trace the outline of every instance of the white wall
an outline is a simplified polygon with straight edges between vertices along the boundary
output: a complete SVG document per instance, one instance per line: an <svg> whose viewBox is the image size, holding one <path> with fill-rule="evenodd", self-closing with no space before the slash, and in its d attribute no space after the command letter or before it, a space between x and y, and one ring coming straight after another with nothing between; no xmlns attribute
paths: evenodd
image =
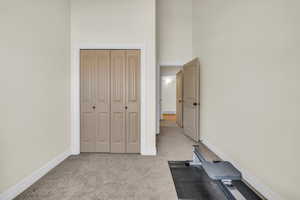
<svg viewBox="0 0 300 200"><path fill-rule="evenodd" d="M176 76L162 76L161 79L161 113L164 114L176 114Z"/></svg>
<svg viewBox="0 0 300 200"><path fill-rule="evenodd" d="M156 100L156 79L155 22L155 0L88 0L71 0L71 17L72 73L72 85L78 87L78 80L79 74L77 73L79 68L78 55L78 49L83 47L116 48L121 48L129 46L143 46L145 53L142 57L142 70L141 74L142 84L141 105L141 152L145 155L151 155L156 154L155 140L156 114L155 104ZM79 117L72 119L73 135L74 133L73 144L78 146L79 136L79 132L77 124L79 124ZM72 104L75 113L79 114L79 102L77 101ZM79 99L79 94L75 87L73 87L72 97ZM74 141L77 137L77 142Z"/></svg>
<svg viewBox="0 0 300 200"><path fill-rule="evenodd" d="M182 70L182 66L162 66L160 70L160 76L176 76L177 73L181 70Z"/></svg>
<svg viewBox="0 0 300 200"><path fill-rule="evenodd" d="M156 0L157 4L157 32L156 30L157 37L157 52L158 72L161 65L182 65L192 59L192 0ZM157 104L156 108L157 114L157 133L159 133L160 108L161 90L160 92L161 85L159 75L159 73L157 73L158 78L157 81L159 83L157 86Z"/></svg>
<svg viewBox="0 0 300 200"><path fill-rule="evenodd" d="M248 178L263 184L257 188L271 199L286 199L293 200L300 199L299 185L298 181L300 177L299 143L300 139L300 88L300 42L299 38L300 32L300 1L288 0L277 0L273 1L265 0L240 1L232 0L194 0L193 35L194 56L199 56L201 64L201 105L200 130L201 138L235 161L240 167L251 174ZM257 179L252 179L254 175Z"/></svg>
<svg viewBox="0 0 300 200"><path fill-rule="evenodd" d="M1 93L0 106L0 194L37 170L53 159L65 152L69 153L70 143L69 119L70 113L70 77L69 52L70 46L69 13L69 2L65 0L39 1L6 0L0 2L0 22L1 26L0 37L0 58L1 62L0 73L0 89Z"/></svg>
<svg viewBox="0 0 300 200"><path fill-rule="evenodd" d="M192 56L192 0L157 0L157 40L158 60L159 64L164 65L181 65L191 60Z"/></svg>
<svg viewBox="0 0 300 200"><path fill-rule="evenodd" d="M169 114L176 113L176 73L179 72L182 67L180 66L162 66L160 70L161 87L160 91L161 91L160 97L161 96L160 102L161 104L161 114Z"/></svg>

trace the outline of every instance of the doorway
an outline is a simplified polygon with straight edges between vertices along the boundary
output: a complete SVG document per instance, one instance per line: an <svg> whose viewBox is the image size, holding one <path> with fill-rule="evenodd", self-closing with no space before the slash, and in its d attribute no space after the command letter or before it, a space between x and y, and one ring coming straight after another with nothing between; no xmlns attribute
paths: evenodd
<svg viewBox="0 0 300 200"><path fill-rule="evenodd" d="M182 128L182 132L187 136L193 140L198 142L200 138L199 130L200 109L200 67L199 60L196 58L187 63L180 67L174 66L162 66L160 69L161 82L160 105L161 114L160 127L175 127Z"/></svg>
<svg viewBox="0 0 300 200"><path fill-rule="evenodd" d="M161 66L160 71L160 93L161 91L160 98L160 107L161 113L160 111L161 125L164 126L177 126L178 115L178 111L180 111L180 109L178 109L177 102L178 87L177 74L179 72L182 70L182 66Z"/></svg>
<svg viewBox="0 0 300 200"><path fill-rule="evenodd" d="M80 152L99 152L122 153L140 153L140 50L80 50Z"/></svg>

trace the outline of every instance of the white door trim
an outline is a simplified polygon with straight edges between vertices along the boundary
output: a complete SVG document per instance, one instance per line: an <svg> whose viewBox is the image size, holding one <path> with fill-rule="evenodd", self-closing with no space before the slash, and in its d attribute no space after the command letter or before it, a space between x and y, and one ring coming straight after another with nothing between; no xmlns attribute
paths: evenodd
<svg viewBox="0 0 300 200"><path fill-rule="evenodd" d="M147 150L146 135L147 132L146 127L146 110L145 106L146 94L146 70L145 45L141 44L117 45L119 44L113 45L108 45L94 44L92 45L88 44L86 45L81 45L73 46L71 53L72 53L71 58L71 152L74 156L80 154L80 50L83 49L139 49L141 52L141 69L140 82L141 86L140 109L141 114L140 117L140 149L142 155L155 155L156 152L149 153L149 150Z"/></svg>

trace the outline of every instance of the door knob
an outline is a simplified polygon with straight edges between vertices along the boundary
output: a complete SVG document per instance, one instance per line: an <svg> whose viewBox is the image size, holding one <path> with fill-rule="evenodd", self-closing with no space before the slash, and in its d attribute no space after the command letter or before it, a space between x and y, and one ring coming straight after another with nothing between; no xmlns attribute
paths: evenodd
<svg viewBox="0 0 300 200"><path fill-rule="evenodd" d="M125 107L126 111L128 108L126 105Z"/></svg>
<svg viewBox="0 0 300 200"><path fill-rule="evenodd" d="M94 109L97 107L95 106L91 107Z"/></svg>
<svg viewBox="0 0 300 200"><path fill-rule="evenodd" d="M198 105L195 101L193 104L193 106L197 106Z"/></svg>
<svg viewBox="0 0 300 200"><path fill-rule="evenodd" d="M179 103L183 102L181 101L183 100L179 100Z"/></svg>

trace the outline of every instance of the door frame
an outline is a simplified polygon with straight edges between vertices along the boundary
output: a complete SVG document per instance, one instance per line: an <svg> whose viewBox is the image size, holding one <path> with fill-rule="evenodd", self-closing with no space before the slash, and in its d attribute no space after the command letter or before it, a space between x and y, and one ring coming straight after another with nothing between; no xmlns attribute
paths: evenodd
<svg viewBox="0 0 300 200"><path fill-rule="evenodd" d="M185 64L183 63L174 63L170 62L168 63L158 64L157 66L157 70L156 77L157 75L156 82L157 80L156 95L156 107L157 113L156 126L157 134L161 133L160 132L160 122L162 118L161 110L162 112L161 105L161 86L162 88L161 81L161 67L169 66L180 67L181 67Z"/></svg>
<svg viewBox="0 0 300 200"><path fill-rule="evenodd" d="M140 56L140 155L154 155L157 153L155 152L148 154L147 144L146 137L147 139L146 120L146 84L146 51L145 45L141 44L123 45L103 45L99 44L97 45L79 45L73 48L72 47L71 66L71 109L71 142L70 146L72 155L76 155L80 154L80 50L85 49L114 50L118 49L131 50L135 49L140 50L141 55Z"/></svg>

